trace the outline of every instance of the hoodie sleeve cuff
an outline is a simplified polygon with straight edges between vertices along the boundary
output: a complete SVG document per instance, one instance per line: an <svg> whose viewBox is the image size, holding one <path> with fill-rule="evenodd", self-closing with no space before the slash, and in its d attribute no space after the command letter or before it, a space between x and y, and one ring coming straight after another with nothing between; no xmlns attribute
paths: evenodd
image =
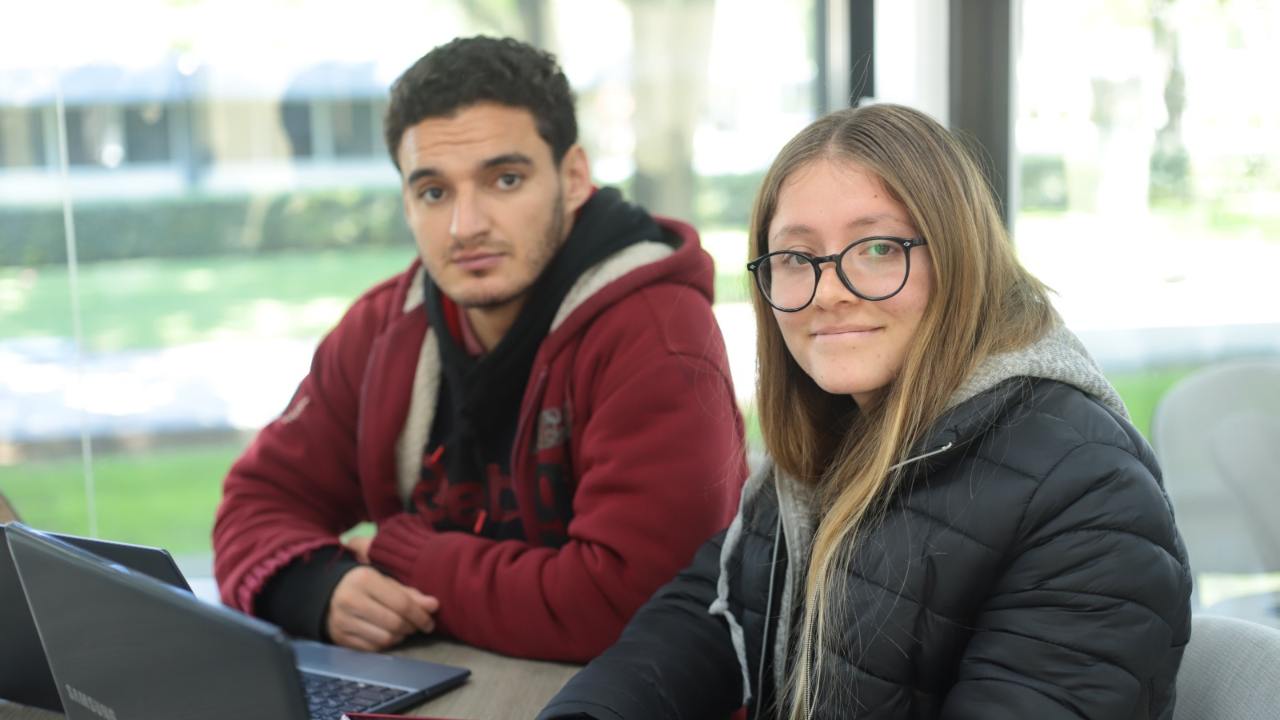
<svg viewBox="0 0 1280 720"><path fill-rule="evenodd" d="M257 610L261 617L279 626L292 636L327 641L326 622L330 601L335 587L345 574L360 565L348 552L339 547L323 547L296 558L268 581L258 599Z"/></svg>
<svg viewBox="0 0 1280 720"><path fill-rule="evenodd" d="M379 523L378 530L369 549L369 557L371 564L389 574L402 583L413 586L414 567L426 543L437 533L425 524L419 516L406 512Z"/></svg>

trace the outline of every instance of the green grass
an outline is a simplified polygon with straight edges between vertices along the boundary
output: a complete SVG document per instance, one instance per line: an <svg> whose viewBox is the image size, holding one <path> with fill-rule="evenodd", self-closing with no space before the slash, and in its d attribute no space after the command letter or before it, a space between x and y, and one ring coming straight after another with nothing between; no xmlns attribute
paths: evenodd
<svg viewBox="0 0 1280 720"><path fill-rule="evenodd" d="M1151 425L1155 409L1161 397L1177 382L1199 368L1196 364L1108 374L1108 378L1119 393L1124 401L1130 414L1131 422L1147 439L1151 438Z"/></svg>
<svg viewBox="0 0 1280 720"><path fill-rule="evenodd" d="M175 554L208 553L214 512L220 497L222 479L242 447L229 445L184 447L94 457L93 468L98 535L111 539L165 547ZM0 466L0 490L10 499L25 522L35 527L75 534L88 534L90 529L81 460L77 458L27 462L12 466Z"/></svg>
<svg viewBox="0 0 1280 720"><path fill-rule="evenodd" d="M377 281L407 267L415 251L406 249L367 248L305 253L282 253L190 259L143 259L86 264L78 269L85 348L95 352L164 347L232 337L315 337L330 328L353 298ZM16 268L0 268L0 338L72 336L69 272L61 267Z"/></svg>
<svg viewBox="0 0 1280 720"><path fill-rule="evenodd" d="M86 347L93 352L172 346L195 342L247 337L315 337L330 328L353 298L379 280L404 269L414 254L412 249L365 248L307 253L283 253L191 259L113 261L83 265L78 273ZM183 447L93 456L98 534L113 539L164 546L176 553L205 553L223 476L240 449L237 445ZM0 487L31 525L69 533L88 534L90 528L81 460L77 458L28 461L15 466L0 465ZM17 268L0 268L0 338L71 337L70 276L64 267Z"/></svg>

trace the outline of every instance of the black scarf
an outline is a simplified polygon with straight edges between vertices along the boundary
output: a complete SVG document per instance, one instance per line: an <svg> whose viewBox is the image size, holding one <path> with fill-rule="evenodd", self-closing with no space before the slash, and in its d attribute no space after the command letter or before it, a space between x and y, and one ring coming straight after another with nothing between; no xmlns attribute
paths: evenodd
<svg viewBox="0 0 1280 720"><path fill-rule="evenodd" d="M442 440L444 469L451 483L485 481L485 459L497 452L510 453L510 448L489 448L486 454L485 441L495 433L506 436L502 429L514 427L536 353L567 293L583 272L626 247L644 240L660 240L663 233L646 210L624 201L616 188L601 188L582 207L565 242L534 283L516 320L494 349L478 358L470 356L461 342L449 332L440 291L425 271L425 306L430 324L436 328L444 376L442 394L449 397L443 408L450 413L448 435Z"/></svg>

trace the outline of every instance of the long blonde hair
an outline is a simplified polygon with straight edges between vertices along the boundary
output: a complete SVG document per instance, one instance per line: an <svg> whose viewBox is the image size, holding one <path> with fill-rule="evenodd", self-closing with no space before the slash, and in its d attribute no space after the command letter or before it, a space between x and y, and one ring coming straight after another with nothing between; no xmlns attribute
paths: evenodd
<svg viewBox="0 0 1280 720"><path fill-rule="evenodd" d="M823 514L813 541L805 587L805 616L800 653L789 684L791 717L804 717L817 688L823 646L834 614L827 613L832 600L840 596L842 572L863 529L873 524L896 485L893 470L945 409L948 399L981 361L991 355L1027 345L1043 335L1056 320L1044 286L1019 265L987 181L965 146L938 123L910 107L879 104L834 112L814 122L785 145L767 173L754 206L750 230L751 256L768 253L767 236L783 184L800 168L819 159L854 162L876 175L895 199L905 207L917 231L927 240L933 271L931 294L899 373L874 404L858 409L849 397L827 394L802 370L787 350L772 311L757 289L753 294L758 333L758 407L763 440L779 471L818 488Z"/></svg>

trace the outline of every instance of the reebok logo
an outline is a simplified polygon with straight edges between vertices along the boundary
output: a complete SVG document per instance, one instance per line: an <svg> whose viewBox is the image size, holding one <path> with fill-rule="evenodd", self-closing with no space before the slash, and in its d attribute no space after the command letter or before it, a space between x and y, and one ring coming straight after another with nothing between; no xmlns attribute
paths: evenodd
<svg viewBox="0 0 1280 720"><path fill-rule="evenodd" d="M69 684L65 684L68 694L69 699L84 707L105 720L117 720L116 714L114 710L74 687Z"/></svg>

